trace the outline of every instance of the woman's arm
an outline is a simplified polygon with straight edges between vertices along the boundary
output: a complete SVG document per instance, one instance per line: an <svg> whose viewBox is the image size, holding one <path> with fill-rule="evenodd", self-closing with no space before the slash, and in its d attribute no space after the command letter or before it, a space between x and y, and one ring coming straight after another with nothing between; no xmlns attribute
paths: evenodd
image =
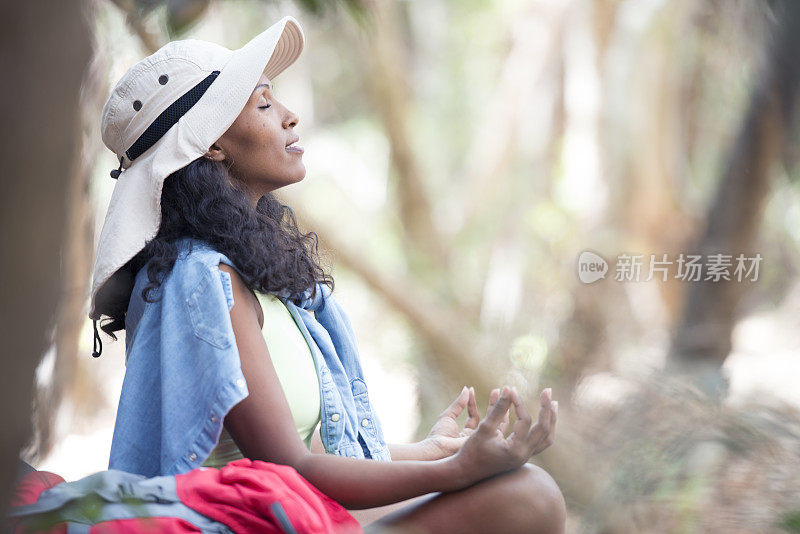
<svg viewBox="0 0 800 534"><path fill-rule="evenodd" d="M439 459L445 457L432 446L429 447L424 440L423 441L412 443L386 443L393 461L415 460L428 461ZM312 436L310 447L310 452L316 454L326 454L319 432L319 426L318 424Z"/></svg>
<svg viewBox="0 0 800 534"><path fill-rule="evenodd" d="M440 459L450 455L442 453L439 448L425 440L413 443L386 443L393 461L404 461L411 460L430 461ZM319 432L319 424L311 437L310 452L316 454L326 454Z"/></svg>
<svg viewBox="0 0 800 534"><path fill-rule="evenodd" d="M390 454L393 461L406 461L410 460L429 461L440 459L443 457L438 449L424 440L413 443L387 443Z"/></svg>
<svg viewBox="0 0 800 534"><path fill-rule="evenodd" d="M220 264L220 268L230 274L235 302L230 312L240 358L241 367L250 394L230 410L223 421L226 428L245 457L292 466L313 485L349 509L368 508L393 503L427 493L460 489L474 482L473 477L457 457L428 461L387 462L368 459L357 459L325 454L313 454L307 449L298 435L290 409L278 377L270 358L259 321L259 305L256 297L246 286L236 271L225 264Z"/></svg>

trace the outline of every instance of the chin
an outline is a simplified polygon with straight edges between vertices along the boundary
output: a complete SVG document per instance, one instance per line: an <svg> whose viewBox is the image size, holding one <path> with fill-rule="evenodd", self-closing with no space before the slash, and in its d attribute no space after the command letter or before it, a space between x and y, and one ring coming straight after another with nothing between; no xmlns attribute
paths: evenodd
<svg viewBox="0 0 800 534"><path fill-rule="evenodd" d="M292 183L300 182L301 181L305 178L306 174L306 170L304 164L303 165L301 161L299 168L296 173L292 173L293 175L293 181Z"/></svg>
<svg viewBox="0 0 800 534"><path fill-rule="evenodd" d="M274 189L280 188L300 182L305 178L305 171L303 168L303 172L295 173L286 176L279 182L274 184Z"/></svg>

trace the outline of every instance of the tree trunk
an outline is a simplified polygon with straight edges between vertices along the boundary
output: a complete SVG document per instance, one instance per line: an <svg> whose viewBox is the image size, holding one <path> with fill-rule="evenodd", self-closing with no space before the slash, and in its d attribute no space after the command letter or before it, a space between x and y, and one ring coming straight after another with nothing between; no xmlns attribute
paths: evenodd
<svg viewBox="0 0 800 534"><path fill-rule="evenodd" d="M55 334L55 361L51 379L37 388L34 408L36 440L24 459L32 464L49 454L59 438L55 433L53 423L64 400L69 399L76 409L75 416L89 420L100 410L106 407L103 403L102 382L87 367L94 363L88 352L79 355L80 336L87 317L87 305L91 267L94 256L94 212L91 205L90 186L98 152L103 147L99 132L100 114L108 92L107 72L108 68L107 53L96 53L84 79L80 99L80 125L81 141L80 160L74 168L74 175L70 175L67 193L67 218L62 267L63 288L59 301Z"/></svg>
<svg viewBox="0 0 800 534"><path fill-rule="evenodd" d="M69 181L80 159L79 100L82 79L91 55L91 30L84 3L80 1L59 1L31 0L26 2L4 2L0 36L0 61L5 81L0 89L0 105L4 122L0 140L0 225L4 305L0 314L4 354L0 376L0 405L6 407L3 437L0 443L0 505L4 514L17 471L19 451L31 435L31 406L36 366L52 340L52 331L62 286L61 262L67 217Z"/></svg>
<svg viewBox="0 0 800 534"><path fill-rule="evenodd" d="M783 141L789 135L797 97L800 74L800 7L797 2L787 0L776 4L776 18L779 22L774 39L768 49L762 75L754 87L748 110L727 160L727 164L707 213L706 226L695 247L696 253L707 259L707 255L718 253L751 256L756 254L756 237L763 204L768 192L772 167L779 158ZM688 286L681 318L672 340L670 363L677 369L703 367L718 371L731 349L731 336L739 303L749 283L732 280L694 282Z"/></svg>

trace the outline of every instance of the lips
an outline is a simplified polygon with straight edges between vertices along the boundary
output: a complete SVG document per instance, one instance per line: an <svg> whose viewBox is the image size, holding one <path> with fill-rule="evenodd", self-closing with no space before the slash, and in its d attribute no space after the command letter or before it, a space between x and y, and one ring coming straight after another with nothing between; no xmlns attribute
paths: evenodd
<svg viewBox="0 0 800 534"><path fill-rule="evenodd" d="M285 149L288 152L296 153L301 154L304 152L304 148L296 142L300 141L297 136L292 139L286 144Z"/></svg>

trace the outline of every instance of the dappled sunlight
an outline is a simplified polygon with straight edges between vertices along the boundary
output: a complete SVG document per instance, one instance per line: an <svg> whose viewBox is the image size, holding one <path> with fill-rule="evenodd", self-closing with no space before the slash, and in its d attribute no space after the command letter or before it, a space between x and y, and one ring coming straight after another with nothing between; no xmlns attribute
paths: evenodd
<svg viewBox="0 0 800 534"><path fill-rule="evenodd" d="M103 357L92 358L94 329L88 317L91 267L116 181L108 173L120 163L100 140L100 111L109 91L129 67L170 40L194 38L237 48L285 14L301 22L306 46L295 64L271 81L276 98L295 113L306 176L272 193L295 214L302 232L315 232L322 267L335 278L335 295L353 325L369 394L388 443L419 442L464 386L473 386L481 415L486 414L491 390L514 385L534 417L542 389L550 387L560 407L555 444L530 460L550 472L567 499L569 533L780 532L800 529L800 387L800 160L797 102L800 97L800 15L792 2L692 2L685 0L505 0L498 2L309 1L210 0L184 22L161 2L90 0L96 51L80 95L81 124L74 125L76 164L65 164L69 207L59 258L46 276L26 265L39 284L63 275L41 360L33 373L36 432L21 455L36 467L75 480L108 468L116 412L125 375L125 331L114 342L102 331ZM20 237L44 240L45 218L19 223ZM745 274L736 259L752 261Z"/></svg>

